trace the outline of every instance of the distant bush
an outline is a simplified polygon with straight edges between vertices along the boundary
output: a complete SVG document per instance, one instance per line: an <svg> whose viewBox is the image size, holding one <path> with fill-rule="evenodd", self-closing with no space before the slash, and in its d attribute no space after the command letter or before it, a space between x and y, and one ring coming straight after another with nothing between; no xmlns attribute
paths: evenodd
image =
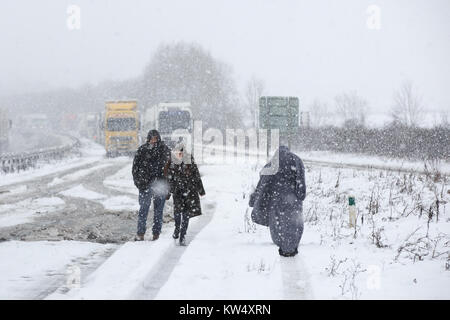
<svg viewBox="0 0 450 320"><path fill-rule="evenodd" d="M411 159L412 160L426 160L435 159L450 160L450 127L420 128L408 127L397 125L391 125L381 129L371 129L355 125L342 128L336 127L308 128L300 128L297 133L296 137L293 141L293 147L301 150L312 151L312 150L357 153L372 155Z"/></svg>

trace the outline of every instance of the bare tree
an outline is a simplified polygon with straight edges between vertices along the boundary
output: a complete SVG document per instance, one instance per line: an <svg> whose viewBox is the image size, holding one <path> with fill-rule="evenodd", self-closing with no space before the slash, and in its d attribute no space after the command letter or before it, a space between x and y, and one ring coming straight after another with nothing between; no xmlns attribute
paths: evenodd
<svg viewBox="0 0 450 320"><path fill-rule="evenodd" d="M326 124L326 120L328 119L329 115L328 105L324 102L323 102L316 98L312 103L309 108L309 109L311 116L311 121L314 127L319 127Z"/></svg>
<svg viewBox="0 0 450 320"><path fill-rule="evenodd" d="M259 106L259 98L262 96L265 89L265 86L263 81L253 76L247 83L245 91L245 102L248 108L248 111L252 120L253 127L257 128L259 125L259 112L258 114Z"/></svg>
<svg viewBox="0 0 450 320"><path fill-rule="evenodd" d="M366 100L358 95L355 90L348 93L344 93L335 97L336 108L339 114L343 119L345 124L347 125L351 124L363 126L365 124L366 114L368 110L368 104Z"/></svg>
<svg viewBox="0 0 450 320"><path fill-rule="evenodd" d="M241 112L239 104L239 97L231 67L215 58L200 45L193 43L178 42L173 44L165 44L160 46L153 55L143 74L141 84L140 100L147 106L166 101L191 101L193 115L196 120L202 120L204 128L216 128L237 127L241 125Z"/></svg>
<svg viewBox="0 0 450 320"><path fill-rule="evenodd" d="M417 92L413 85L411 81L405 81L402 85L400 89L394 93L394 104L391 110L391 115L395 123L401 124L401 125L413 127L419 125L420 121L423 111L422 99Z"/></svg>

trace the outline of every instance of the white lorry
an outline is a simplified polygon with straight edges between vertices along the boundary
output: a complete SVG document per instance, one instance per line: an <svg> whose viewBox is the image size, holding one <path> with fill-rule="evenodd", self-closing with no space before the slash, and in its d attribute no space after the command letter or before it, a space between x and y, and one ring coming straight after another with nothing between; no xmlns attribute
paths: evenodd
<svg viewBox="0 0 450 320"><path fill-rule="evenodd" d="M158 130L161 136L161 138L169 147L173 147L178 140L182 139L188 141L187 139L191 139L193 124L193 122L190 102L165 102L146 108L144 114L142 136L144 142L146 140L146 136L149 130L154 129Z"/></svg>
<svg viewBox="0 0 450 320"><path fill-rule="evenodd" d="M92 140L98 143L103 143L103 131L101 130L102 120L102 116L100 112L90 112L86 113L79 114L79 124L78 131L80 135Z"/></svg>

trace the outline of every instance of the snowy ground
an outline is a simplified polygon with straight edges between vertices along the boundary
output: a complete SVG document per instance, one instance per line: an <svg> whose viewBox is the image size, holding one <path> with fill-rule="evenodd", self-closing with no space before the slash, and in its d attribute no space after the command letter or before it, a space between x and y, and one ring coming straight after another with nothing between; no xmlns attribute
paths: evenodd
<svg viewBox="0 0 450 320"><path fill-rule="evenodd" d="M52 147L61 146L72 141L65 137L52 132L48 130L43 131L38 129L22 128L15 128L10 131L8 149L2 151L8 153L32 152L37 150Z"/></svg>
<svg viewBox="0 0 450 320"><path fill-rule="evenodd" d="M318 297L327 298L402 299L450 299L450 221L448 204L450 199L448 180L437 182L424 175L400 174L393 171L318 168L308 165L307 177L308 194L304 207L306 226L301 248L303 253L308 257L307 263L310 270L315 270L312 274L313 286ZM348 227L348 198L349 194L356 195L358 222L355 228ZM439 215L436 206L436 200L439 200Z"/></svg>
<svg viewBox="0 0 450 320"><path fill-rule="evenodd" d="M8 174L0 173L0 195L1 195L10 191L10 186L32 180L48 176L54 174L57 179L60 173L68 170L80 168L84 166L90 165L99 161L104 158L104 150L94 143L86 139L82 139L82 147L80 150L80 157L76 156L73 156L63 160L51 161L45 164L41 164L38 168L19 172L20 173Z"/></svg>
<svg viewBox="0 0 450 320"><path fill-rule="evenodd" d="M430 172L437 171L450 176L450 162L441 160L433 162L407 161L400 159L382 157L347 153L336 153L324 151L302 151L296 153L306 162L317 164L321 163L325 166L333 165L344 166L357 166L362 168L389 169L399 170L405 172L409 171Z"/></svg>
<svg viewBox="0 0 450 320"><path fill-rule="evenodd" d="M101 264L114 248L114 245L102 245L93 243L69 241L51 242L44 241L34 242L28 242L8 241L0 244L0 299L42 299L55 290L59 288L62 283L66 285L70 275L73 274L73 270L86 273L92 268Z"/></svg>
<svg viewBox="0 0 450 320"><path fill-rule="evenodd" d="M9 190L0 197L0 237L10 241L0 242L0 298L95 299L403 299L450 299L450 220L448 203L450 199L448 176L439 178L429 175L382 170L319 165L308 162L306 176L308 192L304 205L305 229L298 256L294 258L281 258L271 241L268 229L251 223L248 195L257 183L260 164L241 158L231 164L210 156L200 168L207 195L202 199L203 215L192 219L189 226L187 247L178 247L171 237L173 229L171 200L166 205L163 232L159 241L129 242L136 229L137 194L131 178L131 158L105 159L99 146L90 144L85 147L91 154L86 154L77 162L90 161L90 165L67 169L68 162L57 164L53 173L37 170L30 179L17 175L7 176L14 184L3 184ZM358 211L357 228L348 227L348 194L355 194ZM34 241L39 240L61 240L66 237L81 241ZM118 244L103 244L109 239ZM40 181L42 189L37 188L35 181Z"/></svg>

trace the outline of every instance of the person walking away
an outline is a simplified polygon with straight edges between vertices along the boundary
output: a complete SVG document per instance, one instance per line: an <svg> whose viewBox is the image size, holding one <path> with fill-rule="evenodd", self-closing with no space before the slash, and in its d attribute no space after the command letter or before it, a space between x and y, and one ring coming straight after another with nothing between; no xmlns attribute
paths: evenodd
<svg viewBox="0 0 450 320"><path fill-rule="evenodd" d="M185 238L190 218L201 215L201 207L199 195L204 196L205 192L198 168L192 155L187 152L184 143L178 143L174 149L173 156L169 162L167 175L170 187L170 193L173 194L174 207L175 227L173 238L179 239L179 245L186 245ZM169 193L166 199L171 198Z"/></svg>
<svg viewBox="0 0 450 320"><path fill-rule="evenodd" d="M133 180L135 185L139 190L139 203L140 207L139 211L136 241L142 241L146 232L146 225L148 213L153 198L154 214L152 230L153 236L153 240L158 240L162 227L163 211L166 197L169 191L168 183L164 173L164 169L168 164L170 156L170 150L161 139L159 132L156 130L150 130L148 134L146 143L139 147L134 158L132 169Z"/></svg>
<svg viewBox="0 0 450 320"><path fill-rule="evenodd" d="M250 197L249 206L253 207L252 218L255 223L261 224L269 227L272 240L279 248L279 255L287 257L295 256L298 252L298 246L302 236L304 227L302 209L306 193L305 174L303 162L285 146L280 146L271 161L265 166L263 170L276 167L276 163L278 160L278 169L276 173L265 175L261 175L257 187Z"/></svg>

